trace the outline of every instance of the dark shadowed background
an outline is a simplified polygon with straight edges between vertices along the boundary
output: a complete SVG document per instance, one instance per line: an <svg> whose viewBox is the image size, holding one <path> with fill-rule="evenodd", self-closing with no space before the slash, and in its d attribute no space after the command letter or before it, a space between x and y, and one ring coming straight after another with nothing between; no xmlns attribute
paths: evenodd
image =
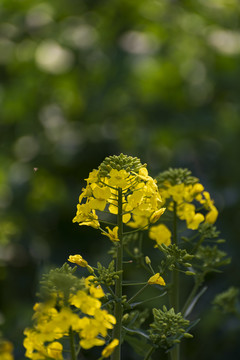
<svg viewBox="0 0 240 360"><path fill-rule="evenodd" d="M194 332L195 338L184 342L185 359L226 360L240 357L238 346L240 331L240 321L232 316L221 315L212 309L211 302L217 293L225 290L231 285L240 286L239 244L240 120L240 9L238 0L50 0L2 0L0 4L0 229L0 328L5 337L14 343L16 360L24 360L23 329L29 325L41 273L55 266L62 266L69 254L80 253L92 264L99 260L108 263L109 240L93 229L72 224L79 193L89 172L100 164L106 156L123 153L139 157L147 166L152 177L169 167L188 167L198 177L214 199L219 211L217 225L227 242L222 247L232 258L232 262L222 274L212 275L208 280L209 289L196 308L195 318L200 316L202 320ZM145 242L146 251L152 252L152 243Z"/></svg>

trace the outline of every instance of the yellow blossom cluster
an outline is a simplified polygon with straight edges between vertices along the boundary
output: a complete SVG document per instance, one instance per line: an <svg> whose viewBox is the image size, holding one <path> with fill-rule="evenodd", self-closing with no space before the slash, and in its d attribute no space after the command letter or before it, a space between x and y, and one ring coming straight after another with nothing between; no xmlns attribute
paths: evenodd
<svg viewBox="0 0 240 360"><path fill-rule="evenodd" d="M205 222L212 224L214 224L218 216L218 212L215 206L213 201L210 196L209 192L205 191L203 185L199 183L191 184L187 185L183 183L173 185L169 182L165 181L162 187L158 188L161 196L165 204L169 199L170 201L168 208L171 212L173 209L173 205L175 202L176 206L177 216L182 220L186 221L187 228L194 230L198 228L200 223ZM196 204L197 204L205 210L205 216L200 212L196 211Z"/></svg>
<svg viewBox="0 0 240 360"><path fill-rule="evenodd" d="M85 349L89 349L95 346L101 346L105 344L108 330L112 328L116 322L116 318L101 308L102 304L100 300L105 294L100 286L95 287L90 280L95 277L89 276L85 281L85 288L69 296L68 303L58 303L57 307L54 299L47 302L35 304L33 317L34 321L34 327L25 329L24 346L26 350L25 356L30 359L37 360L54 359L63 360L63 346L60 340L67 336L71 336L71 333L77 333L79 337L79 345ZM111 353L118 344L116 341L112 344L108 344L103 351L102 355Z"/></svg>
<svg viewBox="0 0 240 360"><path fill-rule="evenodd" d="M97 212L107 212L111 214L118 215L119 207L118 208L119 194L119 189L121 189L122 214L123 223L134 228L141 228L157 221L163 213L166 208L161 208L162 201L158 189L156 182L153 178L149 176L146 167L143 166L136 171L128 171L124 169L116 169L112 168L107 174L102 175L100 169L91 171L87 180L87 186L83 188L79 198L79 202L76 215L73 220L81 225L91 226L95 228L100 228L100 221ZM108 227L101 229L102 233L108 237L112 241L118 241L118 228L117 226L112 229Z"/></svg>

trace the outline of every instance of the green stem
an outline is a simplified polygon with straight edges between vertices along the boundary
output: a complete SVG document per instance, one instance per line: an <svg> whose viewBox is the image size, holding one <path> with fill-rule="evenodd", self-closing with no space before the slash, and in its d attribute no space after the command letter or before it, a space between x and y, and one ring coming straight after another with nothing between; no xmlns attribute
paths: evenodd
<svg viewBox="0 0 240 360"><path fill-rule="evenodd" d="M144 360L146 360L150 359L150 358L152 354L155 350L155 347L151 347L145 357Z"/></svg>
<svg viewBox="0 0 240 360"><path fill-rule="evenodd" d="M122 268L123 260L122 262L123 256L123 231L122 208L122 189L118 187L118 214L117 218L118 232L118 237L119 239L117 251L116 269L119 273L118 279L116 279L115 288L115 295L118 300L115 304L114 314L116 319L116 324L113 331L113 338L119 340L119 346L116 347L111 357L111 360L121 360L121 339L122 317L122 306L121 302L122 296Z"/></svg>
<svg viewBox="0 0 240 360"><path fill-rule="evenodd" d="M175 313L179 313L179 273L177 270L173 270L172 277L172 286L170 296L170 304L174 309ZM178 244L177 233L177 205L175 201L174 200L173 219L173 244L177 245ZM180 358L180 346L176 345L171 352L171 359L174 360L179 360Z"/></svg>
<svg viewBox="0 0 240 360"><path fill-rule="evenodd" d="M186 311L191 303L199 287L199 283L196 282L193 288L192 289L191 293L190 293L188 298L187 298L186 302L183 307L181 312L184 318Z"/></svg>
<svg viewBox="0 0 240 360"><path fill-rule="evenodd" d="M77 360L76 356L75 347L74 340L74 336L73 331L71 326L69 329L69 332L70 344L71 356L71 360Z"/></svg>
<svg viewBox="0 0 240 360"><path fill-rule="evenodd" d="M146 289L149 285L147 282L136 294L131 297L128 301L129 304L133 302L132 301Z"/></svg>

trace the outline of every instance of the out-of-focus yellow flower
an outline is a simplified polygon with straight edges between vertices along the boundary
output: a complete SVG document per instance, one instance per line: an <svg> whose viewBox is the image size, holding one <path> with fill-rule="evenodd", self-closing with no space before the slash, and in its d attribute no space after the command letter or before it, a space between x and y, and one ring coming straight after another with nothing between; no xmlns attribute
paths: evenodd
<svg viewBox="0 0 240 360"><path fill-rule="evenodd" d="M82 258L82 256L78 254L74 255L70 255L68 259L69 262L74 263L82 267L86 267L88 266L88 262Z"/></svg>
<svg viewBox="0 0 240 360"><path fill-rule="evenodd" d="M104 340L97 338L88 338L90 339L85 338L81 340L80 339L80 344L82 348L87 349L89 349L95 346L101 346L105 344L105 340Z"/></svg>
<svg viewBox="0 0 240 360"><path fill-rule="evenodd" d="M13 353L12 355L13 350L13 346L11 342L6 340L0 340L0 359L3 360L14 360Z"/></svg>
<svg viewBox="0 0 240 360"><path fill-rule="evenodd" d="M204 216L200 213L194 213L196 214L192 214L194 215L186 219L187 221L187 227L190 229L194 230L198 229L200 223L204 221Z"/></svg>
<svg viewBox="0 0 240 360"><path fill-rule="evenodd" d="M160 275L160 273L156 273L156 274L149 278L148 283L148 284L152 285L155 284L159 285L164 286L166 285L164 280Z"/></svg>
<svg viewBox="0 0 240 360"><path fill-rule="evenodd" d="M49 344L48 344L47 348L47 352L49 356L50 357L54 359L61 360L63 359L62 354L63 347L61 343L55 341Z"/></svg>
<svg viewBox="0 0 240 360"><path fill-rule="evenodd" d="M112 342L107 345L103 350L101 356L102 354L102 357L106 358L110 356L114 350L119 344L119 340L117 339L113 339Z"/></svg>
<svg viewBox="0 0 240 360"><path fill-rule="evenodd" d="M71 304L78 308L83 312L86 314L90 315L94 315L96 309L99 309L101 306L101 302L98 300L86 294L84 291L80 290L79 290L76 295L72 295L70 298L70 304Z"/></svg>
<svg viewBox="0 0 240 360"><path fill-rule="evenodd" d="M210 210L207 214L205 219L207 223L214 224L216 222L218 215L218 211L214 205L212 205L210 206Z"/></svg>
<svg viewBox="0 0 240 360"><path fill-rule="evenodd" d="M149 231L149 236L151 239L156 241L157 243L156 247L159 245L164 244L168 247L171 243L171 231L163 224L158 224L160 225L152 226Z"/></svg>

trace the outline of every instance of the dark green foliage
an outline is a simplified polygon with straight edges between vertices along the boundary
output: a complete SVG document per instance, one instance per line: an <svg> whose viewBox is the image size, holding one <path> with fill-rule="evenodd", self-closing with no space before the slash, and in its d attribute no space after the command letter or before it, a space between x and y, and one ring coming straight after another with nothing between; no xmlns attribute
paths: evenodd
<svg viewBox="0 0 240 360"><path fill-rule="evenodd" d="M239 315L239 307L238 309L239 301L239 288L234 287L230 287L229 289L217 295L216 296L212 302L215 308L222 312L226 314L230 313Z"/></svg>

